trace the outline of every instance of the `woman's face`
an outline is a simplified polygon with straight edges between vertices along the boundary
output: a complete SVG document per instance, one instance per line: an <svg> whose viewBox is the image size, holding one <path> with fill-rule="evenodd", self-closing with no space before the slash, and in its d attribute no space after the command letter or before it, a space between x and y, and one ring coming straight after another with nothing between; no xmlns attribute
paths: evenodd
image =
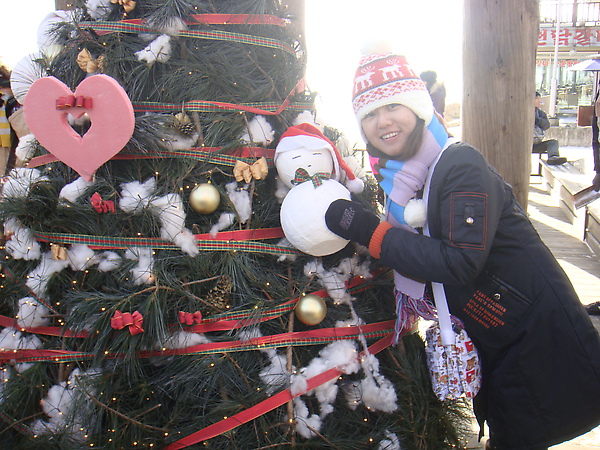
<svg viewBox="0 0 600 450"><path fill-rule="evenodd" d="M361 124L364 133L369 143L382 152L391 157L397 158L401 157L406 148L407 139L416 126L417 122L417 116L408 107L398 104L391 104L380 107L368 114L362 119Z"/></svg>

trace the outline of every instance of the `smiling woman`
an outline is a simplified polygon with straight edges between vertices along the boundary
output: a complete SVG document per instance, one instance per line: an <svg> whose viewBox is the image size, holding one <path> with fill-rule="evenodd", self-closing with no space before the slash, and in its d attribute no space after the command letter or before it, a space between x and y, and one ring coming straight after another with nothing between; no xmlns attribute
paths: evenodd
<svg viewBox="0 0 600 450"><path fill-rule="evenodd" d="M318 109L322 121L343 131L352 141L361 141L361 136L351 110L352 75L361 54L381 50L380 45L386 45L390 50L407 56L417 74L425 70L436 71L439 80L447 85L448 103L460 103L462 96L462 28L463 0L452 1L430 0L419 2L400 2L389 0L373 0L366 9L364 2L357 0L333 0L325 2L306 0L306 30L308 53L307 77L311 89L320 94Z"/></svg>

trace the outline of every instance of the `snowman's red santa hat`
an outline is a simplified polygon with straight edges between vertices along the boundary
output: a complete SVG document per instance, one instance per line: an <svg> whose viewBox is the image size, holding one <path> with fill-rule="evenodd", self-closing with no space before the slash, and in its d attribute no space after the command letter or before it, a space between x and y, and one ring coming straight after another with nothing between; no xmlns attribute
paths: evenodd
<svg viewBox="0 0 600 450"><path fill-rule="evenodd" d="M298 125L289 127L283 134L277 146L274 160L276 161L279 154L288 151L295 150L302 148L309 150L326 150L330 152L332 157L334 169L331 178L342 183L341 175L343 170L346 176L345 185L350 192L357 193L362 192L364 185L363 181L355 175L352 170L344 160L335 146L318 128L309 123L303 123Z"/></svg>

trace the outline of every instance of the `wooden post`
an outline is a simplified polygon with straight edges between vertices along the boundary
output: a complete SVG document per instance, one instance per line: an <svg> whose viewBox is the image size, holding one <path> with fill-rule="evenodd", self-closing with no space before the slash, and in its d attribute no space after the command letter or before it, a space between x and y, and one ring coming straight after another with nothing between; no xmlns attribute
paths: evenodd
<svg viewBox="0 0 600 450"><path fill-rule="evenodd" d="M539 0L465 0L463 59L464 83L462 113L462 139L478 148L513 188L516 198L523 207L527 206L533 137L535 85L535 66L539 21Z"/></svg>

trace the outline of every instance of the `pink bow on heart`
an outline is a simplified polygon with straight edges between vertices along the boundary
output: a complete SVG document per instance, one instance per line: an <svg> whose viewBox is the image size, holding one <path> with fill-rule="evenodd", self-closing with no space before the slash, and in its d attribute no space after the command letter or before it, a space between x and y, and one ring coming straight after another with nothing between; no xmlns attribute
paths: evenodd
<svg viewBox="0 0 600 450"><path fill-rule="evenodd" d="M101 213L115 212L114 201L106 201L101 199L100 193L95 192L90 199L91 204L96 211L96 212Z"/></svg>
<svg viewBox="0 0 600 450"><path fill-rule="evenodd" d="M111 326L113 329L120 330L128 326L129 326L129 331L131 335L139 334L144 332L144 329L142 328L143 318L142 314L137 311L136 310L133 314L129 313L123 313L117 309L111 319Z"/></svg>
<svg viewBox="0 0 600 450"><path fill-rule="evenodd" d="M195 323L197 324L201 323L202 319L202 314L199 310L194 313L190 313L181 311L180 310L178 314L179 322L187 325L191 325Z"/></svg>

